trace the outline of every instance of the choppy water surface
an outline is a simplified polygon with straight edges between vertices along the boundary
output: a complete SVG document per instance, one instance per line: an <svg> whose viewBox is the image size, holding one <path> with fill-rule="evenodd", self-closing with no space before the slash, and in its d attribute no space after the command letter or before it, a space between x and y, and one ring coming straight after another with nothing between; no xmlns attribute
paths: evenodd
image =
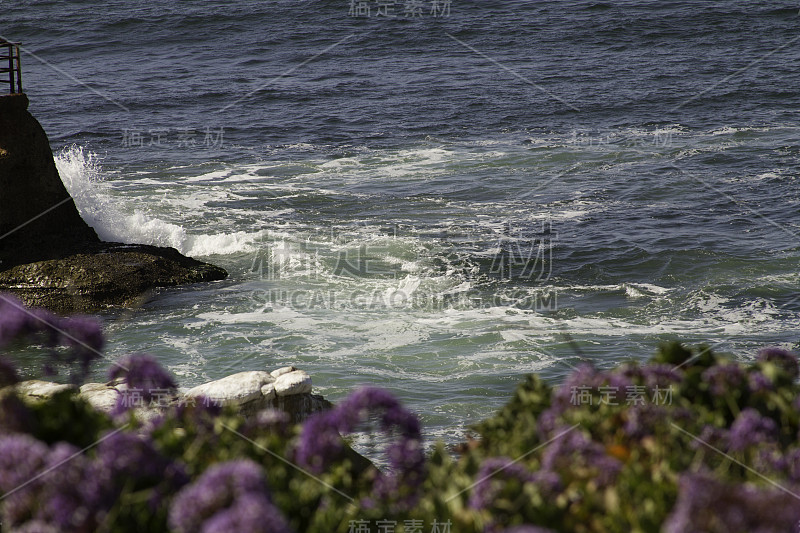
<svg viewBox="0 0 800 533"><path fill-rule="evenodd" d="M226 282L162 291L137 311L106 316L110 356L141 350L153 353L188 386L237 371L296 364L312 373L318 391L336 401L359 383L390 388L423 419L428 436L456 442L466 424L486 416L505 402L523 373L538 372L557 383L582 356L602 367L650 356L660 340L706 341L745 360L764 344L797 348L800 319L800 260L798 7L789 2L588 2L582 1L450 2L449 15L426 7L409 18L399 0L391 18L376 16L377 2L354 17L346 0L199 2L54 2L20 0L4 5L3 37L24 42L24 82L34 112L50 136L61 174L85 218L107 239L168 245L229 269Z"/></svg>

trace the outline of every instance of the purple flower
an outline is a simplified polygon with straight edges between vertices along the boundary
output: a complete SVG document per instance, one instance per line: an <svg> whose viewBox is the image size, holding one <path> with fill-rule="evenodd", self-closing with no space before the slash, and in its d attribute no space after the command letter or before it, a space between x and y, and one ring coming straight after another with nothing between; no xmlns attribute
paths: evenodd
<svg viewBox="0 0 800 533"><path fill-rule="evenodd" d="M653 388L657 387L661 388L668 387L669 385L681 382L683 378L683 374L672 365L666 364L649 364L642 368L645 383L649 388Z"/></svg>
<svg viewBox="0 0 800 533"><path fill-rule="evenodd" d="M315 473L320 473L329 465L341 457L345 446L337 429L336 422L329 412L324 412L313 415L306 420L303 426L296 452L296 460L302 465Z"/></svg>
<svg viewBox="0 0 800 533"><path fill-rule="evenodd" d="M723 428L720 428L710 424L706 424L701 431L698 440L692 440L689 446L693 449L703 449L706 443L721 449L727 449L729 446L729 431Z"/></svg>
<svg viewBox="0 0 800 533"><path fill-rule="evenodd" d="M115 364L109 371L109 378L114 379L122 376L130 392L139 392L142 400L146 406L155 398L165 393L170 393L177 388L177 384L169 373L163 369L153 356L145 354L132 354ZM122 413L132 406L127 394L120 394L114 413Z"/></svg>
<svg viewBox="0 0 800 533"><path fill-rule="evenodd" d="M0 356L0 389L4 387L16 384L19 380L15 368L9 363Z"/></svg>
<svg viewBox="0 0 800 533"><path fill-rule="evenodd" d="M77 380L82 379L88 371L91 362L99 358L104 345L104 339L100 323L94 318L77 316L66 318L61 318L44 309L28 309L16 298L7 294L0 293L0 347L16 339L22 339L36 335L40 335L45 346L51 348L50 355L54 362L79 363L79 370L73 377ZM53 350L58 344L70 348L66 353ZM46 363L45 371L52 371L53 367L52 363Z"/></svg>
<svg viewBox="0 0 800 533"><path fill-rule="evenodd" d="M563 489L563 484L561 478L557 473L545 470L541 470L533 473L533 482L540 490L544 495L552 497L560 493Z"/></svg>
<svg viewBox="0 0 800 533"><path fill-rule="evenodd" d="M201 533L216 533L220 532L235 533L290 533L289 525L278 508L273 505L265 496L255 493L249 493L239 496L228 509L216 513L203 524Z"/></svg>
<svg viewBox="0 0 800 533"><path fill-rule="evenodd" d="M747 531L753 533L767 533L795 531L796 525L800 517L800 502L793 495L777 489L756 487L743 484L732 484L719 481L704 474L686 474L679 479L678 501L664 524L664 533L685 533L699 531Z"/></svg>
<svg viewBox="0 0 800 533"><path fill-rule="evenodd" d="M420 439L402 438L387 447L386 453L391 471L395 475L380 475L375 482L374 488L376 496L385 497L393 497L409 508L416 502L417 494L416 490L424 482L426 471L424 450Z"/></svg>
<svg viewBox="0 0 800 533"><path fill-rule="evenodd" d="M13 296L7 293L0 293L0 346L3 346L18 338L25 336L38 330L36 321L27 310L20 300Z"/></svg>
<svg viewBox="0 0 800 533"><path fill-rule="evenodd" d="M274 522L265 522L265 527L274 527L274 531L281 532L288 531L288 526L278 510L271 506L262 510L257 509L258 505L271 503L262 470L257 464L249 460L237 460L211 466L193 483L184 488L176 495L169 512L169 526L177 532L217 531L244 532L254 525L257 518L274 520ZM226 529L234 525L239 529ZM223 525L227 528L215 529ZM261 528L254 531L265 530Z"/></svg>
<svg viewBox="0 0 800 533"><path fill-rule="evenodd" d="M583 363L576 368L567 378L563 384L554 391L552 398L552 408L556 414L560 414L580 404L575 397L582 391L588 391L592 396L602 395L611 403L618 403L632 383L630 376L623 372L605 372L595 369L591 364ZM598 402L600 398L594 398L594 402Z"/></svg>
<svg viewBox="0 0 800 533"><path fill-rule="evenodd" d="M576 466L584 466L594 470L596 480L599 486L604 487L613 482L622 467L622 463L615 458L608 455L602 445L586 437L581 431L564 428L566 432L547 446L542 457L542 466L543 470L555 472L569 472L574 470Z"/></svg>
<svg viewBox="0 0 800 533"><path fill-rule="evenodd" d="M763 416L756 410L752 408L748 408L743 410L735 420L731 426L729 434L729 449L733 451L741 451L750 446L764 442L772 441L777 437L778 427L776 423L773 419Z"/></svg>
<svg viewBox="0 0 800 533"><path fill-rule="evenodd" d="M624 367L621 374L630 379L644 384L650 388L662 388L667 387L672 384L680 382L683 378L683 374L672 365L657 363L653 363L641 367L637 365L629 365Z"/></svg>
<svg viewBox="0 0 800 533"><path fill-rule="evenodd" d="M39 479L43 488L39 501L39 508L35 518L57 526L62 531L93 531L96 527L96 517L101 510L102 496L104 487L98 485L89 459L76 447L62 442L54 445L47 458L44 475Z"/></svg>
<svg viewBox="0 0 800 533"><path fill-rule="evenodd" d="M778 348L767 348L759 351L757 358L758 361L762 361L774 363L788 373L792 379L796 379L800 373L800 367L798 367L798 361L797 356L785 350Z"/></svg>
<svg viewBox="0 0 800 533"><path fill-rule="evenodd" d="M175 491L190 481L182 465L171 460L157 451L148 437L129 432L118 431L103 439L97 446L97 464L102 476L109 487L113 487L119 493L127 483L136 490L162 485L164 490ZM106 491L112 493L110 488Z"/></svg>
<svg viewBox="0 0 800 533"><path fill-rule="evenodd" d="M658 429L664 425L665 421L670 414L670 410L662 406L649 403L642 405L635 405L628 408L622 415L625 421L623 426L623 430L626 435L632 438L641 438L648 435L653 435Z"/></svg>
<svg viewBox="0 0 800 533"><path fill-rule="evenodd" d="M757 371L751 371L747 376L749 390L753 393L760 393L774 390L774 384L768 377L761 372Z"/></svg>
<svg viewBox="0 0 800 533"><path fill-rule="evenodd" d="M57 443L50 449L43 443L26 435L17 435L0 439L0 493L6 493L2 507L2 523L13 529L29 521L34 521L29 530L38 524L46 524L54 527L59 531L89 532L96 529L97 519L102 510L99 505L103 487L98 486L89 459L77 448L67 443Z"/></svg>
<svg viewBox="0 0 800 533"><path fill-rule="evenodd" d="M534 475L522 465L513 461L507 457L494 457L484 460L477 474L477 482L471 497L469 505L475 509L489 509L508 480L515 480L521 485L535 482Z"/></svg>
<svg viewBox="0 0 800 533"><path fill-rule="evenodd" d="M709 384L711 393L715 396L720 397L741 387L746 383L745 373L739 365L734 363L730 363L712 366L702 373L703 380Z"/></svg>
<svg viewBox="0 0 800 533"><path fill-rule="evenodd" d="M334 419L337 423L337 428L342 432L348 433L354 431L359 423L363 422L370 412L383 412L381 419L381 427L385 430L397 429L406 438L420 438L420 427L418 418L412 413L404 409L394 396L390 393L381 389L373 387L364 387L353 392L335 409L330 413L334 413Z"/></svg>
<svg viewBox="0 0 800 533"><path fill-rule="evenodd" d="M318 472L343 450L339 433L349 433L355 431L360 423L364 422L371 412L381 412L381 429L387 432L395 430L405 439L421 440L420 424L417 417L403 408L397 400L389 393L377 388L365 387L354 392L332 410L311 417L305 422L298 448L298 459L306 466Z"/></svg>
<svg viewBox="0 0 800 533"><path fill-rule="evenodd" d="M45 467L49 450L45 444L27 435L0 436L0 493L5 495L0 507L2 523L5 527L12 528L21 524L25 521L35 512L38 502L38 493L41 483L36 481L31 482Z"/></svg>
<svg viewBox="0 0 800 533"><path fill-rule="evenodd" d="M312 416L304 424L296 453L297 460L307 468L318 473L343 455L344 446L340 434L353 432L373 414L378 414L381 428L385 433L398 435L399 439L387 448L387 453L393 473L391 477L380 474L375 484L376 494L380 497L393 496L400 504L413 504L415 495L425 476L425 460L422 446L419 420L414 414L404 409L394 396L378 388L366 387L355 391L332 410Z"/></svg>
<svg viewBox="0 0 800 533"><path fill-rule="evenodd" d="M594 366L587 363L583 363L578 366L567 378L563 384L554 391L553 396L553 404L554 408L558 408L558 412L562 412L568 409L572 406L572 402L574 390L580 388L590 388L594 392L604 382L603 374L596 370Z"/></svg>
<svg viewBox="0 0 800 533"><path fill-rule="evenodd" d="M548 440L553 433L560 425L560 415L562 411L560 407L550 407L541 413L536 420L537 432L541 440L544 441Z"/></svg>
<svg viewBox="0 0 800 533"><path fill-rule="evenodd" d="M105 342L100 322L94 318L86 316L74 316L60 320L59 343L72 349L68 359L70 363L76 361L80 364L81 370L84 374L88 372L90 363L101 357L101 352L104 348Z"/></svg>

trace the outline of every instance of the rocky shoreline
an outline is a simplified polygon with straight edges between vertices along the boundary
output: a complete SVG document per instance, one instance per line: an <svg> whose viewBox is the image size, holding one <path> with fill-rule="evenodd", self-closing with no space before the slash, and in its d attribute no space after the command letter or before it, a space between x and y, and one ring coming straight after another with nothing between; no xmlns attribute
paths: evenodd
<svg viewBox="0 0 800 533"><path fill-rule="evenodd" d="M87 383L81 386L37 380L24 381L11 386L22 399L33 402L46 400L59 393L68 392L85 401L98 411L110 414L121 401L142 423L156 418L168 408L177 405L196 405L200 403L211 406L232 406L244 417L250 417L263 410L271 408L286 412L293 423L300 423L313 414L331 408L332 404L321 396L313 393L312 378L304 371L290 365L273 371L245 371L174 393L168 390L160 391L150 391L153 398L147 402L142 399L142 391L128 388L121 380L105 383Z"/></svg>

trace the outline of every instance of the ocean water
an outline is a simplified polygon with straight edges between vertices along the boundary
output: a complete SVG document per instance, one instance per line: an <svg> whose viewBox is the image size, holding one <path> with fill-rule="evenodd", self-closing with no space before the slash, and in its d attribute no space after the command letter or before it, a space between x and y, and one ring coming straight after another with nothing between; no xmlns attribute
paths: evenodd
<svg viewBox="0 0 800 533"><path fill-rule="evenodd" d="M537 372L556 384L582 359L603 368L650 357L660 341L706 342L745 361L766 345L800 348L800 128L800 5L787 1L489 1L351 2L347 0L166 2L13 0L3 3L0 36L23 42L23 81L33 112L49 134L60 173L85 219L106 239L168 246L227 268L231 278L222 282L159 291L137 309L104 314L110 360L134 351L152 353L188 387L238 371L297 365L312 374L317 391L336 402L361 383L388 388L422 418L427 438L459 442L467 426L500 408L526 373ZM41 360L32 354L13 355L31 376ZM92 378L103 379L104 363Z"/></svg>

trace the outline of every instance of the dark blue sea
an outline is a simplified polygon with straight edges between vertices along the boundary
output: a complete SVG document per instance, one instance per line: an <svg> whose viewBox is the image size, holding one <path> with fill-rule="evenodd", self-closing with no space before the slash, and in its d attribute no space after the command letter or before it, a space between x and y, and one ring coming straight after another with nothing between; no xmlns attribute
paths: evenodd
<svg viewBox="0 0 800 533"><path fill-rule="evenodd" d="M761 346L800 348L800 4L788 1L447 1L251 0L176 2L7 0L1 4L0 36L23 43L23 83L32 111L48 132L60 172L84 217L105 239L170 246L228 269L231 278L223 282L159 291L133 310L104 314L110 359L133 351L153 353L187 387L232 373L295 364L312 374L316 390L335 402L360 383L388 388L421 416L428 438L458 442L466 425L485 417L505 403L524 374L536 371L555 384L583 359L603 368L652 356L659 342L675 339L708 344L738 360L750 360ZM19 353L25 371L33 375L42 361Z"/></svg>

